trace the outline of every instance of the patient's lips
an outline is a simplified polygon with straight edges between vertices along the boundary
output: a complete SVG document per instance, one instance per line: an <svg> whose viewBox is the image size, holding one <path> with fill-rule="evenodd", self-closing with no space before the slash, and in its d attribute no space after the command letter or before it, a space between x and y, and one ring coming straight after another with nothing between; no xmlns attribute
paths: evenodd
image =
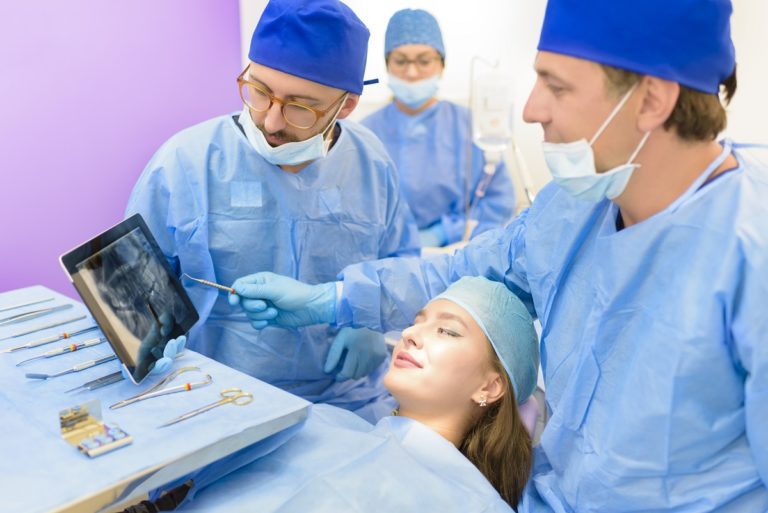
<svg viewBox="0 0 768 513"><path fill-rule="evenodd" d="M407 352L402 349L397 355L394 362L393 366L400 368L423 368L423 365L419 363L416 359Z"/></svg>

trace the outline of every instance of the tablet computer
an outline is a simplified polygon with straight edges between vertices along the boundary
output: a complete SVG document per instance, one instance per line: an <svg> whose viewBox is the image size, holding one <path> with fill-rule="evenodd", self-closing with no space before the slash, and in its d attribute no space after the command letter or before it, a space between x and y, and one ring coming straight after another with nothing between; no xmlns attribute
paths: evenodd
<svg viewBox="0 0 768 513"><path fill-rule="evenodd" d="M199 318L195 308L141 216L137 213L60 257L62 266L132 380L137 384L143 380L162 356L166 343L172 339L187 333Z"/></svg>

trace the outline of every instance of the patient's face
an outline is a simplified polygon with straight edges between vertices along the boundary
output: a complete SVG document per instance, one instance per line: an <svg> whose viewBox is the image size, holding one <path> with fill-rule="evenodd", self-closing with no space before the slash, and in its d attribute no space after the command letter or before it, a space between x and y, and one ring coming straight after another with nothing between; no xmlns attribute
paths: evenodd
<svg viewBox="0 0 768 513"><path fill-rule="evenodd" d="M472 393L480 387L492 369L490 361L490 345L481 329L474 320L463 308L448 300L436 300L427 305L416 317L412 326L403 331L402 337L394 349L389 371L385 377L384 384L403 407L416 408L425 413L439 414L460 407L465 407L470 403Z"/></svg>

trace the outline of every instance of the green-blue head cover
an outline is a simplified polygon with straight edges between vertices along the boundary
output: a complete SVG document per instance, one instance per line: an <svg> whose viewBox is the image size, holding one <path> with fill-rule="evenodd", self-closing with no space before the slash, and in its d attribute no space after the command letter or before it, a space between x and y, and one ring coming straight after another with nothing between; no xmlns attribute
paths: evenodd
<svg viewBox="0 0 768 513"><path fill-rule="evenodd" d="M439 24L433 15L423 9L403 9L395 13L389 20L385 35L385 57L397 47L410 44L423 44L435 48L441 56L445 58L445 51Z"/></svg>
<svg viewBox="0 0 768 513"><path fill-rule="evenodd" d="M252 37L248 59L254 62L308 80L356 94L361 94L363 89L369 34L368 29L349 7L337 0L270 0L258 22Z"/></svg>
<svg viewBox="0 0 768 513"><path fill-rule="evenodd" d="M491 281L483 277L463 277L432 300L442 299L449 300L466 310L478 324L489 340L510 378L518 404L525 402L535 390L539 364L538 338L533 325L532 317L518 297L500 282Z"/></svg>

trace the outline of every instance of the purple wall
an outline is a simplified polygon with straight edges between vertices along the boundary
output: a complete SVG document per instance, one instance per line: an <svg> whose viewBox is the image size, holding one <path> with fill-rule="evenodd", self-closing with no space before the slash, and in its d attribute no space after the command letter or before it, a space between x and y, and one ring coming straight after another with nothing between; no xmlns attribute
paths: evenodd
<svg viewBox="0 0 768 513"><path fill-rule="evenodd" d="M172 134L185 127L226 112L240 109L235 79L240 71L240 32L237 0L133 0L120 2L97 0L20 0L0 4L0 292L40 283L76 298L76 294L57 261L59 255L121 220L131 188L155 150Z"/></svg>

